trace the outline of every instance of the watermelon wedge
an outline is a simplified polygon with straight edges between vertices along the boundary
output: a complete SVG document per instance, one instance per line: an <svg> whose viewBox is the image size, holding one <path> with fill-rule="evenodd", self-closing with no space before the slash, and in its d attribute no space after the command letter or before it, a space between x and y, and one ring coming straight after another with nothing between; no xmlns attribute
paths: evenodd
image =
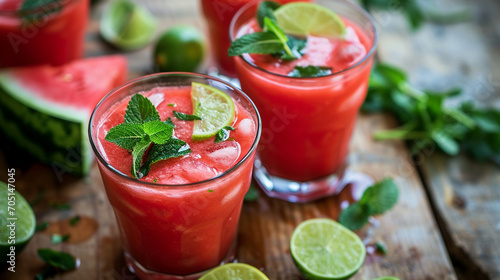
<svg viewBox="0 0 500 280"><path fill-rule="evenodd" d="M124 83L126 78L127 66L126 57L114 55L79 60L59 67L45 66L40 66L13 68L0 71L0 130L3 136L7 138L22 150L39 160L50 165L59 177L64 173L83 175L87 174L93 157L88 141L87 134L88 123L91 112L104 95L114 88Z"/></svg>

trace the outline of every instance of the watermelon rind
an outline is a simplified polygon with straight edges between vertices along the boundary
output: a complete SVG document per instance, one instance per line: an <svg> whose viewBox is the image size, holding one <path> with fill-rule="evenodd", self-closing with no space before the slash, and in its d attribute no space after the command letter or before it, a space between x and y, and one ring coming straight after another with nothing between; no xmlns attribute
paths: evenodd
<svg viewBox="0 0 500 280"><path fill-rule="evenodd" d="M19 83L14 76L7 71L0 71L0 129L6 138L10 140L20 148L40 161L50 165L59 177L66 173L77 175L84 175L88 173L93 157L90 147L87 140L88 115L87 111L53 102L48 102L41 98L31 90Z"/></svg>

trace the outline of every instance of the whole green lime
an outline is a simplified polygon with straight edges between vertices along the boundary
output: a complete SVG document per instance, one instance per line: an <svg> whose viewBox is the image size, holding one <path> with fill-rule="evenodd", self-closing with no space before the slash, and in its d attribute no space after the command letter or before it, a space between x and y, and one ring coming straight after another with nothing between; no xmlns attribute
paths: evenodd
<svg viewBox="0 0 500 280"><path fill-rule="evenodd" d="M205 56L205 45L204 38L200 32L194 27L186 25L179 25L166 30L157 41L154 52L154 62L157 70L163 72L179 71L182 72L195 72L201 64Z"/></svg>

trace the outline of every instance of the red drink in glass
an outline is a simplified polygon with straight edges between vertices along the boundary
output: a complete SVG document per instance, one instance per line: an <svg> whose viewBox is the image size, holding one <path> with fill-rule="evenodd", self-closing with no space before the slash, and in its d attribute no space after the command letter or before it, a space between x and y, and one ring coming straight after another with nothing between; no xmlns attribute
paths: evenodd
<svg viewBox="0 0 500 280"><path fill-rule="evenodd" d="M233 258L236 233L242 202L250 184L255 149L260 135L260 122L258 114L252 103L241 91L211 77L195 74L180 74L172 73L152 75L137 79L117 89L104 98L93 113L90 125L90 137L108 197L113 207L120 230L128 266L142 279L196 279L203 272ZM188 144L193 152L182 157L165 160L152 165L150 173L140 180L132 177L131 172L132 158L129 152L104 139L109 129L123 122L125 110L131 97L134 93L140 93L149 98L159 111L162 121L170 117L175 125L175 136ZM172 110L191 114L193 109L190 92L192 81L210 85L223 91L233 98L236 111L236 115L232 125L235 129L230 135L234 140L215 143L214 137L200 141L192 141L193 121L180 121L173 116Z"/></svg>
<svg viewBox="0 0 500 280"><path fill-rule="evenodd" d="M261 114L263 127L261 142L259 146L255 177L268 195L292 201L309 201L340 191L349 142L356 120L357 114L366 94L376 41L376 31L370 16L360 8L345 1L314 1L332 10L339 15L346 25L346 38L324 38L308 36L306 54L299 59L288 61L281 60L270 55L247 54L234 58L242 89L252 98ZM255 19L257 5L248 4L236 14L231 24L231 37L235 38L260 30ZM332 74L324 77L306 78L293 78L287 76L296 66L323 66L332 68Z"/></svg>
<svg viewBox="0 0 500 280"><path fill-rule="evenodd" d="M5 0L0 2L0 67L9 67L48 64L56 66L65 64L71 61L82 57L83 51L83 42L88 18L89 0L59 0L30 10L20 10L23 0Z"/></svg>
<svg viewBox="0 0 500 280"><path fill-rule="evenodd" d="M238 10L246 4L252 2L261 2L257 0L201 0L202 11L208 25L209 39L211 46L212 55L215 65L218 69L219 73L231 77L236 77L236 71L233 59L227 55L230 44L229 32L229 28L232 18ZM278 0L277 3L299 2L310 2L310 0Z"/></svg>

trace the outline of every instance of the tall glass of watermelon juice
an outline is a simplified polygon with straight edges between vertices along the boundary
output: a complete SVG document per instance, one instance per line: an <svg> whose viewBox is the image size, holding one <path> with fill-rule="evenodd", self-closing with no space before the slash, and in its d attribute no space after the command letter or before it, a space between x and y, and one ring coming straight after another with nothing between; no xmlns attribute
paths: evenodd
<svg viewBox="0 0 500 280"><path fill-rule="evenodd" d="M230 23L236 12L246 4L253 1L254 2L259 0L201 0L202 11L208 26L209 37L211 45L212 56L214 60L213 62L215 66L221 74L231 77L236 77L236 71L233 59L227 56L227 52L230 45L229 30ZM308 2L312 0L278 0L277 2L282 3L295 2L297 1Z"/></svg>
<svg viewBox="0 0 500 280"><path fill-rule="evenodd" d="M2 0L0 4L0 67L7 67L49 64L56 66L62 65L82 57L83 51L83 43L88 17L89 0L61 0L51 1L23 0Z"/></svg>
<svg viewBox="0 0 500 280"><path fill-rule="evenodd" d="M98 105L92 115L89 127L90 140L95 153L109 201L113 207L120 231L128 267L142 279L197 279L204 271L234 258L237 227L244 196L249 188L255 152L260 135L260 117L251 100L240 90L217 79L199 74L177 73L165 73L146 76L132 81L112 91ZM192 153L160 161L152 165L148 174L139 180L131 175L132 157L130 152L104 139L111 128L123 122L127 104L137 92L147 97L158 110L161 121L171 120L175 126L173 137L185 141ZM226 141L216 142L214 136L201 140L192 140L194 121L182 120L175 116L174 111L190 114L194 111L191 92L193 82L210 86L227 94L234 103L235 115L231 125L234 129Z"/></svg>
<svg viewBox="0 0 500 280"><path fill-rule="evenodd" d="M345 34L343 38L332 38L307 36L307 44L304 49L304 55L294 60L284 60L268 54L244 54L234 58L239 80L242 88L254 101L261 115L263 128L256 162L255 177L263 189L268 195L295 202L303 202L313 200L340 191L343 185L342 181L345 171L349 143L359 109L365 97L376 44L376 31L371 17L359 7L346 1L334 0L313 1L335 12L345 25ZM255 18L257 5L249 3L237 13L231 23L230 34L233 39L260 30ZM331 72L325 75L316 77L290 77L296 66L329 67Z"/></svg>

